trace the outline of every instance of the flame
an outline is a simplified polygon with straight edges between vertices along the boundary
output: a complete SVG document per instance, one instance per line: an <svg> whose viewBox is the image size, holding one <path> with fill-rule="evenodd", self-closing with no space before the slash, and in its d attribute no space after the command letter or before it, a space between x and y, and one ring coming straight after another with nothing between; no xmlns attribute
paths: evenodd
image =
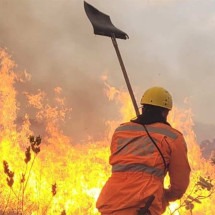
<svg viewBox="0 0 215 215"><path fill-rule="evenodd" d="M107 129L104 133L104 139L99 141L95 141L91 137L81 144L75 143L63 133L60 126L72 110L65 105L65 98L62 97L62 89L58 87L54 89L54 100L48 103L46 93L39 90L35 94L25 93L29 106L35 110L35 118L44 123L44 136L42 136L42 142L39 153L27 150L29 146L29 136L33 135L36 136L31 129L31 124L27 112L21 126L17 126L16 121L18 114L19 108L17 100L17 92L14 85L18 80L23 81L23 75L21 78L14 70L15 64L5 50L0 49L0 106L1 110L0 115L0 127L1 131L0 140L0 161L5 164L1 166L0 191L0 213L29 214L80 214L95 215L99 214L95 206L96 200L102 187L110 174L110 167L108 163L110 139L114 129L120 123L134 117L134 111L128 93L110 86L105 81L106 94L110 100L115 101L119 107L119 119L106 122ZM172 125L184 133L187 143L192 171L191 182L187 192L182 202L191 199L192 190L198 182L201 186L208 183L202 179L201 183L198 181L200 177L210 176L211 180L215 178L214 168L209 161L203 159L192 128L193 124L191 110L181 110L174 108L169 119ZM179 201L172 203L164 214L168 215L172 214L177 215L181 213L186 214L190 214L192 204L194 203L193 214L215 214L215 209L212 207L215 200L214 194L207 198L201 199L199 204L195 198L188 206L180 208L180 213L177 209L181 204ZM208 195L208 189L201 189L201 196ZM5 172L14 173L13 177L9 177ZM165 181L165 186L168 187L168 177ZM24 76L30 77L25 72Z"/></svg>

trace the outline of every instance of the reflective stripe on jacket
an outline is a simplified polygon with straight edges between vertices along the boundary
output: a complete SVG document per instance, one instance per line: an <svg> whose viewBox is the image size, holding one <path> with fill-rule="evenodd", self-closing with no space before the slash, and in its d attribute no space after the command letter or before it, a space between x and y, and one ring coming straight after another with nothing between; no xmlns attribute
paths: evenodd
<svg viewBox="0 0 215 215"><path fill-rule="evenodd" d="M165 210L163 182L164 178L164 163L157 149L148 136L142 125L133 122L129 122L121 125L116 129L113 135L111 145L111 155L109 161L112 166L112 174L103 188L97 201L97 208L102 213L111 213L118 210L135 207L142 207L146 198L151 195L155 195L155 199L150 209L152 214L153 215L160 215ZM190 169L187 157L187 150L185 141L182 134L168 125L161 123L155 123L146 126L150 134L162 152L168 168L171 186L169 190L165 192L167 195L168 200L175 200L182 197L189 183L189 179Z"/></svg>

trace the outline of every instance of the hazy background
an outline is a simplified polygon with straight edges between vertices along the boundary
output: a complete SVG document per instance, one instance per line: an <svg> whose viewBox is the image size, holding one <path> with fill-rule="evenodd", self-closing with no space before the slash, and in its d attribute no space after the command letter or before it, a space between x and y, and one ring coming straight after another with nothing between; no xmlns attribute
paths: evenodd
<svg viewBox="0 0 215 215"><path fill-rule="evenodd" d="M34 92L39 89L48 93L56 86L62 87L67 104L73 108L71 117L66 126L66 132L75 138L84 138L88 135L99 136L103 129L105 120L115 118L117 114L117 108L109 102L104 93L104 84L100 77L107 74L109 83L115 87L127 89L110 37L94 36L92 27L85 13L82 0L0 0L0 48L6 48L18 66L17 70L25 70L33 76L31 81L18 86L20 90ZM174 104L178 107L191 107L194 115L196 133L200 140L214 138L215 122L214 112L215 108L215 101L214 97L215 89L215 60L215 0L125 0L89 0L86 1L110 16L115 26L129 34L129 40L117 40L137 101L139 102L142 92L150 86L159 85L168 89L174 97ZM184 103L185 98L189 100L189 105Z"/></svg>

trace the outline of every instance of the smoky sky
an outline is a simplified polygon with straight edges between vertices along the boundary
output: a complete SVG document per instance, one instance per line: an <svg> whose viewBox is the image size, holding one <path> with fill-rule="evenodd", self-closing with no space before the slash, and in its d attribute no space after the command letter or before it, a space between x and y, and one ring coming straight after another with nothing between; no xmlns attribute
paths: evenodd
<svg viewBox="0 0 215 215"><path fill-rule="evenodd" d="M0 48L6 48L18 66L17 70L25 70L33 76L31 82L18 86L22 90L32 90L40 89L48 92L56 86L62 87L67 102L73 109L73 122L68 122L67 131L73 133L99 133L103 128L104 120L116 117L118 109L109 103L104 93L104 84L101 79L101 75L107 75L109 83L118 88L127 88L110 38L94 35L92 27L84 11L83 1L79 0L0 0ZM179 107L186 107L184 100L188 98L189 104L193 111L195 121L205 123L214 124L214 116L215 102L214 98L215 88L214 82L215 78L214 70L215 66L215 17L214 12L215 2L211 0L190 0L186 1L182 0L161 1L151 0L88 0L87 2L110 16L115 26L129 34L129 40L117 40L136 98L138 102L144 90L151 86L158 85L166 88L172 93L175 105Z"/></svg>

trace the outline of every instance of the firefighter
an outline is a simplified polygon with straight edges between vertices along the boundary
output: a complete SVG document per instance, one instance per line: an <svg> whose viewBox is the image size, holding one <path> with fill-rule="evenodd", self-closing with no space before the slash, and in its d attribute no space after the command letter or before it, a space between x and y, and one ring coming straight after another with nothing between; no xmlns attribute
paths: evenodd
<svg viewBox="0 0 215 215"><path fill-rule="evenodd" d="M97 208L102 215L136 215L143 214L160 215L163 213L170 202L181 198L185 192L189 184L190 168L187 156L187 149L185 140L182 133L172 127L167 121L168 112L172 109L172 97L168 91L161 87L152 87L145 91L141 99L142 113L135 119L120 125L114 132L111 143L111 153L109 162L112 167L112 173L102 189L96 204ZM170 178L170 185L168 189L164 189L164 178L168 171Z"/></svg>

